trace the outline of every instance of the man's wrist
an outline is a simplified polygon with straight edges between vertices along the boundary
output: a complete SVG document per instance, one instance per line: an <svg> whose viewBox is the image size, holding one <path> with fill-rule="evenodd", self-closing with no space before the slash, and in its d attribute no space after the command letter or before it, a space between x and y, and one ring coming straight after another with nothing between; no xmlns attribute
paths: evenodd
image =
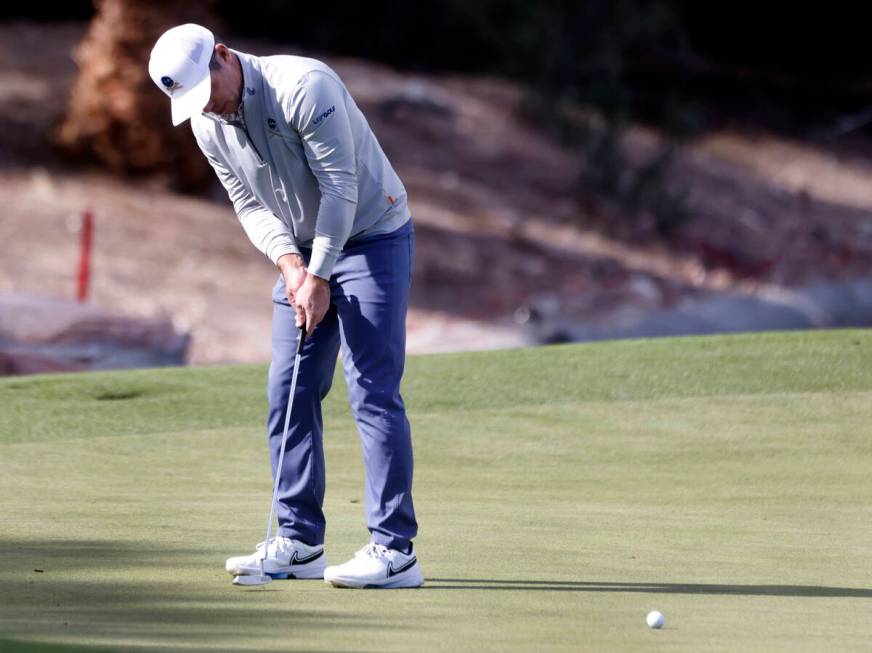
<svg viewBox="0 0 872 653"><path fill-rule="evenodd" d="M309 270L307 276L311 278L313 282L317 283L319 282L325 284L329 284L328 280L315 274L310 271Z"/></svg>
<svg viewBox="0 0 872 653"><path fill-rule="evenodd" d="M298 254L291 253L282 255L277 261L276 264L281 271L298 269L305 267L305 260Z"/></svg>

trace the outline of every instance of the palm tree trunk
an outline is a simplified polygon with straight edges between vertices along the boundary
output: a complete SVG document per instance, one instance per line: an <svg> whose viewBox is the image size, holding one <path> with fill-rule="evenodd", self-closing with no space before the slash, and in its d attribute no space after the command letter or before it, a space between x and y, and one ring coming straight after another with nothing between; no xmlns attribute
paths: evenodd
<svg viewBox="0 0 872 653"><path fill-rule="evenodd" d="M214 29L216 20L211 10L215 0L203 0L193 3L182 0L160 0L149 2L133 0L95 0L96 14L84 39L75 55L81 69L69 95L65 118L55 133L55 142L75 160L98 162L113 172L131 176L156 175L165 178L171 186L182 189L202 188L212 177L211 170L200 153L187 126L171 127L169 99L151 82L147 69L150 51L160 34L174 25L195 21Z"/></svg>

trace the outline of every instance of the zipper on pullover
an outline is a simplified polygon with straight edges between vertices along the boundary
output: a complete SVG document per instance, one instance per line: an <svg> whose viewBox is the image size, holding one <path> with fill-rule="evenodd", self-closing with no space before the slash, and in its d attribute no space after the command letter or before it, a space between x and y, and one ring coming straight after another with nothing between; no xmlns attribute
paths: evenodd
<svg viewBox="0 0 872 653"><path fill-rule="evenodd" d="M255 144L246 125L244 114L244 103L240 103L239 109L236 114L240 118L225 119L217 114L213 114L217 120L238 129L242 130L245 135L247 141L250 145L255 153L259 163L263 165L267 163Z"/></svg>
<svg viewBox="0 0 872 653"><path fill-rule="evenodd" d="M287 206L287 195L283 188L277 189L273 177L271 167L263 157L257 148L248 130L244 114L244 104L241 103L237 114L239 118L227 120L219 117L219 120L235 128L242 130L256 155L260 165L265 167L270 180L270 185L274 193L277 197L277 203L282 219L288 227L291 232L291 236L296 239L294 232L294 221L292 216L285 215L285 209ZM281 190L281 197L277 196Z"/></svg>

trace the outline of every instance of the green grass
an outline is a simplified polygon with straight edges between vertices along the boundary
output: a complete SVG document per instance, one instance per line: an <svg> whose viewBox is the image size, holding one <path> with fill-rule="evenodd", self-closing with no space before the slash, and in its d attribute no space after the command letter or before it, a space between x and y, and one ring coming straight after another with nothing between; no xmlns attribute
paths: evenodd
<svg viewBox="0 0 872 653"><path fill-rule="evenodd" d="M622 342L410 358L404 388L416 446L415 498L421 529L417 544L428 583L421 590L390 592L337 590L315 581L277 582L258 590L233 587L223 569L224 557L248 551L262 536L271 488L265 452L265 368L260 365L0 379L0 640L0 650L57 652L88 650L515 651L804 651L865 649L872 637L872 332L839 331ZM367 540L361 505L363 474L359 445L340 376L326 404L328 557L341 562ZM653 608L667 615L663 631L648 631L643 618Z"/></svg>

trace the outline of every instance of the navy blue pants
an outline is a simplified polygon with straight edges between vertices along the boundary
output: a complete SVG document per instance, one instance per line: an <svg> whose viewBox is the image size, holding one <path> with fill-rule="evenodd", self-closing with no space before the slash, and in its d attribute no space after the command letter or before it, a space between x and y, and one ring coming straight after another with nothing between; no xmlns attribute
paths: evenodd
<svg viewBox="0 0 872 653"><path fill-rule="evenodd" d="M325 491L325 468L321 403L329 392L340 351L349 399L362 445L366 473L365 514L372 541L396 549L405 549L418 532L412 498L413 460L411 434L400 390L405 358L405 325L414 252L414 233L411 220L393 233L347 242L330 278L331 307L304 345L278 495L279 534L316 546L324 542L325 518L322 508ZM276 471L296 349L295 312L289 304L281 276L273 290L272 361L269 372L268 393L269 401L268 436L273 475ZM302 252L308 262L309 251Z"/></svg>

